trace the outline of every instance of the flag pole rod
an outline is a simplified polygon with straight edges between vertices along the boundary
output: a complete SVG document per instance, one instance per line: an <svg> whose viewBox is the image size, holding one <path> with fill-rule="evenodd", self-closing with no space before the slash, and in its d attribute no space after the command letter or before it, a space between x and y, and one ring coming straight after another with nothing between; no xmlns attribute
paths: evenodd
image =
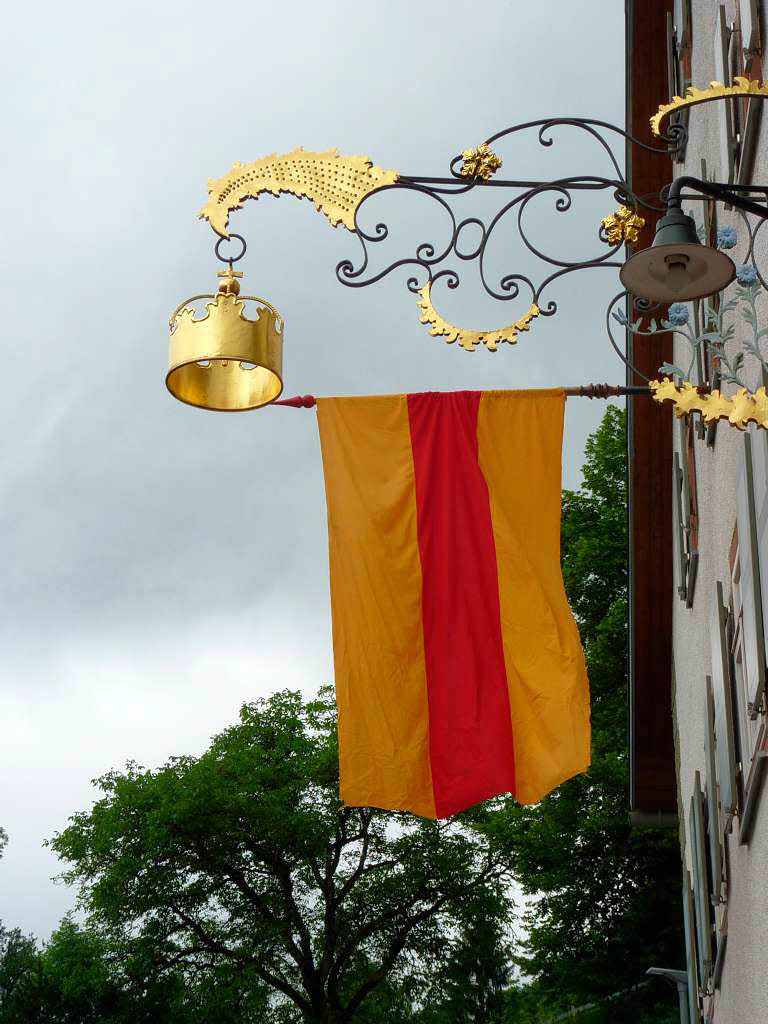
<svg viewBox="0 0 768 1024"><path fill-rule="evenodd" d="M576 387L568 387L564 388L565 395L569 397L584 397L592 399L604 399L623 396L636 397L651 397L652 393L648 386L626 386L593 383ZM313 408L316 404L316 398L311 395L303 395L275 401L270 404L295 408ZM708 390L705 388L699 388L702 392Z"/></svg>

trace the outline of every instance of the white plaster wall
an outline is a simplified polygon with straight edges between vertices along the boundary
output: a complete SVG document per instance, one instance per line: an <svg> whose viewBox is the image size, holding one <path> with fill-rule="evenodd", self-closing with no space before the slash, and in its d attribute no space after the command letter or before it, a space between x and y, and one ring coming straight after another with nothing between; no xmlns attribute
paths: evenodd
<svg viewBox="0 0 768 1024"><path fill-rule="evenodd" d="M718 425L714 450L697 438L695 451L698 492L700 557L693 608L687 609L675 592L673 619L673 651L676 688L676 720L678 740L679 788L685 839L683 853L684 865L691 870L688 811L696 769L705 780L706 676L710 671L709 608L716 580L720 580L729 594L729 551L736 518L736 488L743 447L743 435L724 421ZM740 845L737 823L727 841L726 859L729 885L728 912L728 940L721 982L711 1007L715 1024L759 1024L768 1020L768 795L768 784L761 795L749 845ZM722 181L717 103L691 108L685 172L700 177L702 156L706 159L708 171ZM719 5L711 0L692 0L693 55L692 82L701 88L715 78L714 55L715 21ZM768 114L765 110L752 177L754 182L768 182ZM739 246L728 253L738 265L744 258L746 232L740 217L718 206L718 226L732 224L739 233ZM768 267L768 225L757 254L760 265ZM757 366L747 366L747 376L752 387L758 385ZM737 3L732 0L725 4L729 22L735 20ZM757 303L763 318L768 320L768 297ZM688 210L701 222L701 213L691 206ZM676 362L685 355L676 345ZM679 451L679 436L676 423L675 444ZM762 39L766 39L764 17ZM740 331L735 344L740 348Z"/></svg>

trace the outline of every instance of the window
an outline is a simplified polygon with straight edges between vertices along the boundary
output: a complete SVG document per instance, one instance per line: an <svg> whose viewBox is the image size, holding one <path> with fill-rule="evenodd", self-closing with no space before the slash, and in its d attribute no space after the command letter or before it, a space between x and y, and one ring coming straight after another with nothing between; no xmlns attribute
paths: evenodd
<svg viewBox="0 0 768 1024"><path fill-rule="evenodd" d="M675 452L673 463L673 491L675 503L678 561L678 593L688 608L692 608L698 564L698 510L695 465L694 432L693 419L690 415L680 420L680 453Z"/></svg>
<svg viewBox="0 0 768 1024"><path fill-rule="evenodd" d="M765 623L762 608L761 593L768 593L765 583L760 582L768 573L768 549L766 531L768 516L766 484L768 477L768 455L765 448L766 439L753 432L744 434L744 457L737 490L737 520L736 541L732 564L731 629L730 646L732 656L736 735L739 755L741 792L740 841L748 842L767 755L765 701L766 665Z"/></svg>
<svg viewBox="0 0 768 1024"><path fill-rule="evenodd" d="M706 836L704 798L701 787L700 772L695 772L694 792L691 797L688 823L692 873L693 895L699 987L702 993L711 992L711 977L715 963L717 952L712 896L711 873Z"/></svg>
<svg viewBox="0 0 768 1024"><path fill-rule="evenodd" d="M705 768L706 776L707 822L708 840L712 870L712 899L715 904L723 902L725 888L723 875L722 834L720 827L720 810L717 791L716 747L715 724L715 711L711 677L706 676L707 715L707 729L705 738L706 758Z"/></svg>
<svg viewBox="0 0 768 1024"><path fill-rule="evenodd" d="M707 676L705 682L706 719L705 748L705 787L702 788L701 772L696 771L687 820L687 837L691 868L690 918L696 957L689 956L689 973L694 960L699 993L710 994L719 986L727 941L727 873L725 851L725 835L731 831L733 818L737 810L736 763L733 728L731 676L726 628L727 613L723 603L723 586L718 582L712 595L709 622L712 658L712 676Z"/></svg>
<svg viewBox="0 0 768 1024"><path fill-rule="evenodd" d="M713 987L719 987L727 938L727 918L726 914L727 882L725 875L724 844L717 784L715 719L715 710L711 678L706 677L707 727L705 737L705 770L706 786L705 793L706 831L710 888L710 898L714 911L715 946L716 952L712 981Z"/></svg>
<svg viewBox="0 0 768 1024"><path fill-rule="evenodd" d="M734 35L734 44L732 48L732 66L735 74L750 78L762 78L762 70L760 60L760 26L756 0L739 0L737 6L738 30ZM757 141L761 109L761 105L752 99L746 98L734 103L734 108L737 151L737 183L743 185L750 183L751 173Z"/></svg>
<svg viewBox="0 0 768 1024"><path fill-rule="evenodd" d="M750 59L760 51L760 30L757 0L739 0L739 22L741 38L741 45L745 72L749 69Z"/></svg>
<svg viewBox="0 0 768 1024"><path fill-rule="evenodd" d="M691 75L691 19L690 0L675 0L674 11L667 14L667 59L669 96L670 100L675 96L684 96L687 88L692 84ZM685 109L672 113L671 124L688 124L689 111ZM674 153L674 159L679 162L683 162L685 158L685 144Z"/></svg>
<svg viewBox="0 0 768 1024"><path fill-rule="evenodd" d="M708 385L711 390L720 389L721 382L720 358L711 347L709 341L705 340L697 350L697 361L698 383ZM717 229L717 207L713 201L704 201L702 205L703 227L702 244L711 247L716 247ZM706 304L710 305L715 310L719 309L720 297L719 293L707 299L697 300L693 302L694 325L697 337L705 331ZM703 417L699 417L697 424L698 435L706 440L706 444L713 448L715 443L718 420L713 420L705 424ZM703 181L717 180L708 171L706 160L701 158L700 175Z"/></svg>
<svg viewBox="0 0 768 1024"><path fill-rule="evenodd" d="M698 970L696 956L696 942L693 899L689 872L685 871L683 885L683 904L684 932L688 981L688 996L689 1024L700 1024L698 993Z"/></svg>
<svg viewBox="0 0 768 1024"><path fill-rule="evenodd" d="M759 79L763 76L760 61L760 30L757 0L738 0L738 24L727 24L725 4L717 8L714 45L715 79L729 86L736 76ZM749 183L757 141L761 109L760 103L748 98L718 103L720 146L720 171L722 179L743 185Z"/></svg>
<svg viewBox="0 0 768 1024"><path fill-rule="evenodd" d="M711 648L711 677L707 677L708 687L708 701L711 694L713 724L715 744L715 775L719 797L719 826L721 837L731 831L733 818L737 810L737 763L733 705L733 692L727 636L727 610L724 605L722 584L717 581L711 602L709 625Z"/></svg>
<svg viewBox="0 0 768 1024"><path fill-rule="evenodd" d="M717 103L717 114L719 119L720 169L721 180L731 183L734 179L735 135L733 120L734 108L730 100ZM714 47L715 79L728 86L731 80L729 57L731 38L731 32L727 22L725 5L720 4L716 12Z"/></svg>

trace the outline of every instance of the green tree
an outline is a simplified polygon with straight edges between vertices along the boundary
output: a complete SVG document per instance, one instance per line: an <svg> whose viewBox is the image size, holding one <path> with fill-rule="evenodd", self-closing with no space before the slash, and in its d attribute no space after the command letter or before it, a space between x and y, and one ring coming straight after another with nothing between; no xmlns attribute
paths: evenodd
<svg viewBox="0 0 768 1024"><path fill-rule="evenodd" d="M0 932L0 1024L221 1024L250 1024L265 1017L267 1005L256 979L243 976L233 979L229 971L223 978L214 970L200 970L191 975L179 967L156 974L154 953L148 960L141 944L113 945L109 935L66 918L40 951L34 939L20 935L20 931Z"/></svg>
<svg viewBox="0 0 768 1024"><path fill-rule="evenodd" d="M447 944L442 954L440 971L426 1001L426 1005L418 1016L418 1024L489 1024L497 1019L503 1006L504 989L509 985L511 964L500 958L499 953L505 946L502 922L490 916L473 920L457 939Z"/></svg>
<svg viewBox="0 0 768 1024"><path fill-rule="evenodd" d="M23 1020L23 1017L11 1018L8 1013L27 1012L27 995L36 969L37 947L34 938L23 934L18 928L8 929L0 921L0 1024L5 1024L13 1019ZM0 827L0 859L8 842L7 832Z"/></svg>
<svg viewBox="0 0 768 1024"><path fill-rule="evenodd" d="M262 1019L333 1024L386 1018L391 1024L412 1019L411 1009L436 984L447 946L457 951L484 928L494 927L495 961L507 958L500 927L510 910L508 865L492 838L471 833L472 813L441 823L373 810L345 808L339 804L335 707L328 695L308 704L296 693L284 692L242 709L239 723L219 735L201 757L175 757L157 771L129 765L125 771L106 774L98 783L104 794L89 813L75 814L69 827L52 841L53 849L70 865L65 878L80 885L80 900L92 923L128 960L140 948L157 977L182 970L186 975L215 970L235 984L239 977L269 996L270 1012Z"/></svg>
<svg viewBox="0 0 768 1024"><path fill-rule="evenodd" d="M627 472L625 415L619 408L609 407L599 428L587 441L582 490L563 494L562 545L563 572L567 593L581 632L589 669L593 730L592 763L588 772L565 783L534 807L513 807L504 823L515 876L529 897L528 934L517 960L523 973L537 982L527 991L510 996L507 1021L543 1020L566 1009L595 1002L621 991L631 993L604 1009L606 1021L640 1020L638 1009L653 991L660 1006L676 1007L675 993L651 986L632 993L634 986L646 982L645 969L652 964L679 965L683 957L679 907L680 855L675 831L631 828L629 821L627 713L628 701L627 638Z"/></svg>
<svg viewBox="0 0 768 1024"><path fill-rule="evenodd" d="M30 936L25 936L18 928L7 929L0 923L0 1024L14 1024L27 1019L34 1020L29 1010L34 1006L34 1000L31 995L36 983L38 962L36 941Z"/></svg>

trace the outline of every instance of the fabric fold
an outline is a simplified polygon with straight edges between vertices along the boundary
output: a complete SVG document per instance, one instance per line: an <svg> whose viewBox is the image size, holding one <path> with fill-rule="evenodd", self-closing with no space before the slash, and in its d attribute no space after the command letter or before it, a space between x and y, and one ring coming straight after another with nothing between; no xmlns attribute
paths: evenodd
<svg viewBox="0 0 768 1024"><path fill-rule="evenodd" d="M534 803L560 782L588 767L590 742L588 681L578 631L565 596L559 560L561 457L565 395L562 390L524 392L469 392L320 399L317 406L327 498L334 656L339 724L341 799L348 805L404 810L428 817L445 817L490 797L510 791L523 803Z"/></svg>

